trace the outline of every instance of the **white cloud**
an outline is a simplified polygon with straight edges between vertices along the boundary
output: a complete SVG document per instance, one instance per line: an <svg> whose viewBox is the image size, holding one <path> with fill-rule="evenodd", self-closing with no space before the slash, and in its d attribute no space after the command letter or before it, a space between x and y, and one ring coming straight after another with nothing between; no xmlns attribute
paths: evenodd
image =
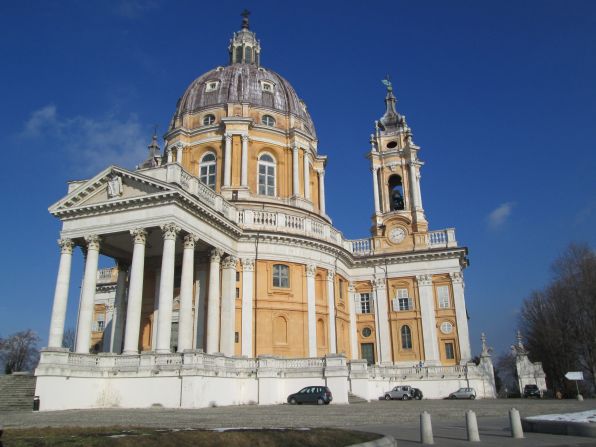
<svg viewBox="0 0 596 447"><path fill-rule="evenodd" d="M41 140L46 144L56 147L58 152L68 159L81 174L92 174L112 164L132 168L147 157L146 147L151 139L149 133L144 131L136 115L132 114L123 120L111 115L99 119L82 116L68 117L61 117L55 105L47 105L33 112L20 135L21 138Z"/></svg>
<svg viewBox="0 0 596 447"><path fill-rule="evenodd" d="M493 229L497 229L501 227L507 221L511 214L514 206L514 202L505 202L499 206L489 213L487 220L489 228Z"/></svg>

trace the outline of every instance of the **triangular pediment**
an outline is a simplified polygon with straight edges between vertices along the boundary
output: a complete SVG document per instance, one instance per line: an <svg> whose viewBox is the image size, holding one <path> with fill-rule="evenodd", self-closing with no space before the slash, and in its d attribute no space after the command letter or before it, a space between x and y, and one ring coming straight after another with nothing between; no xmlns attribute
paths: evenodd
<svg viewBox="0 0 596 447"><path fill-rule="evenodd" d="M132 172L115 166L111 166L91 179L81 184L73 190L65 197L53 205L49 209L51 213L59 212L64 210L103 204L111 204L116 202L162 194L175 189L169 184L148 176Z"/></svg>

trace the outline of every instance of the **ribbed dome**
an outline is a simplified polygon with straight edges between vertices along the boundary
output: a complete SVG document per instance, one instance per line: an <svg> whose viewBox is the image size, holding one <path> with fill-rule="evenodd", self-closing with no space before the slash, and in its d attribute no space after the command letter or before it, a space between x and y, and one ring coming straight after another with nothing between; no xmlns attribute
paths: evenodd
<svg viewBox="0 0 596 447"><path fill-rule="evenodd" d="M219 67L204 74L191 83L178 103L175 118L186 113L199 111L203 109L232 102L243 103L248 103L252 106L267 108L279 113L291 114L303 120L307 126L304 130L314 137L316 136L313 123L304 103L300 100L293 87L280 75L270 70L251 64L239 63L223 67ZM263 87L263 83L272 85L272 89L268 91ZM212 87L214 82L217 87Z"/></svg>

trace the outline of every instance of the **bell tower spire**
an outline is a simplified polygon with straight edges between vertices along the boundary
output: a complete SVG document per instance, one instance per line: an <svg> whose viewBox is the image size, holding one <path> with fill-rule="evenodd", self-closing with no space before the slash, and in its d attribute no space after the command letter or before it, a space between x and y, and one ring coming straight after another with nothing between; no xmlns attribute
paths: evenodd
<svg viewBox="0 0 596 447"><path fill-rule="evenodd" d="M375 131L370 140L371 148L368 157L371 162L371 170L373 179L374 213L371 231L375 240L375 248L380 251L413 250L426 248L426 236L428 226L422 205L422 199L420 189L420 168L424 165L418 158L419 147L414 144L411 130L406 123L406 118L395 109L397 101L393 91L393 86L388 76L381 81L386 86L385 105L385 114L375 124Z"/></svg>
<svg viewBox="0 0 596 447"><path fill-rule="evenodd" d="M241 30L234 33L228 48L229 54L229 61L230 65L235 64L249 64L259 66L260 64L260 54L261 50L260 45L260 41L256 38L256 34L250 30L249 21L250 11L245 9L241 14L242 18Z"/></svg>

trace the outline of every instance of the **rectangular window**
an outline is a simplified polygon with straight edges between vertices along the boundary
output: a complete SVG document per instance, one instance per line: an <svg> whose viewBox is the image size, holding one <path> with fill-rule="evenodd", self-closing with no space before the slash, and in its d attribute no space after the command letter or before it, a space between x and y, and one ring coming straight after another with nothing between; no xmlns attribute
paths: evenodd
<svg viewBox="0 0 596 447"><path fill-rule="evenodd" d="M240 297L240 289L238 288L236 288L236 299L239 299Z"/></svg>
<svg viewBox="0 0 596 447"><path fill-rule="evenodd" d="M439 308L443 309L448 308L450 307L449 286L438 286L436 290L437 290L438 301L439 303Z"/></svg>
<svg viewBox="0 0 596 447"><path fill-rule="evenodd" d="M239 343L239 332L235 332L235 343Z"/></svg>
<svg viewBox="0 0 596 447"><path fill-rule="evenodd" d="M240 280L240 272L237 271L236 274L236 282L239 282Z"/></svg>
<svg viewBox="0 0 596 447"><path fill-rule="evenodd" d="M370 294L368 293L361 293L360 296L360 303L361 313L366 314L370 314L371 312Z"/></svg>
<svg viewBox="0 0 596 447"><path fill-rule="evenodd" d="M401 288L397 290L398 310L401 311L407 311L413 309L413 301L410 296L409 298L408 289L404 288Z"/></svg>
<svg viewBox="0 0 596 447"><path fill-rule="evenodd" d="M445 343L445 347L446 359L455 359L454 348L454 347L453 343L449 342L450 343Z"/></svg>
<svg viewBox="0 0 596 447"><path fill-rule="evenodd" d="M285 265L279 264L275 264L273 267L273 287L289 288L289 267Z"/></svg>
<svg viewBox="0 0 596 447"><path fill-rule="evenodd" d="M343 301L343 280L339 279L338 283L339 291L339 300L342 301Z"/></svg>

